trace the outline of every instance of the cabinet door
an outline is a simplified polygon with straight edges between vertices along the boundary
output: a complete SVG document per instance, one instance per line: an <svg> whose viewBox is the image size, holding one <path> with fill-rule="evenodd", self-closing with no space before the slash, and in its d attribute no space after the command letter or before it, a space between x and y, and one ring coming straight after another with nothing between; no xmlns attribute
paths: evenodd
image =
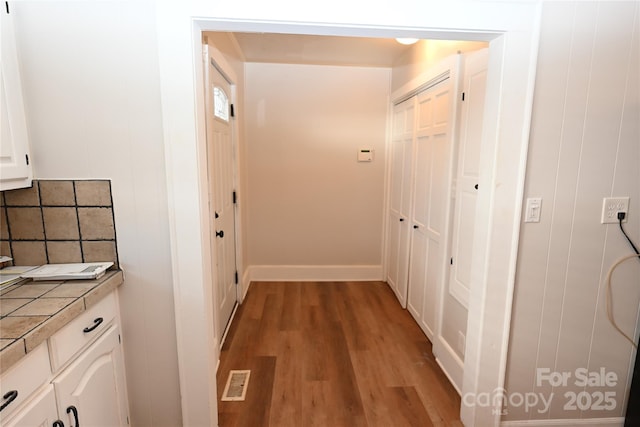
<svg viewBox="0 0 640 427"><path fill-rule="evenodd" d="M0 411L0 424L4 426L4 420L12 417L14 412L18 411L29 399L39 389L45 385L49 384L52 372L50 368L48 348L46 343L42 343L23 357L14 365L2 373L0 380L0 400L4 406Z"/></svg>
<svg viewBox="0 0 640 427"><path fill-rule="evenodd" d="M128 413L122 352L117 325L113 325L53 381L58 403L58 410L65 426L75 426L79 424L83 427L103 426L107 427L126 426L128 422ZM77 412L77 423L74 417ZM75 411L68 408L75 407Z"/></svg>
<svg viewBox="0 0 640 427"><path fill-rule="evenodd" d="M1 58L0 67L0 191L31 186L32 170L29 160L28 138L23 99L21 79L18 62L12 15L2 6L0 13L1 26L0 47Z"/></svg>
<svg viewBox="0 0 640 427"><path fill-rule="evenodd" d="M53 386L49 384L46 388L35 396L23 407L7 422L2 418L2 427L51 427L57 418L57 414L56 403Z"/></svg>

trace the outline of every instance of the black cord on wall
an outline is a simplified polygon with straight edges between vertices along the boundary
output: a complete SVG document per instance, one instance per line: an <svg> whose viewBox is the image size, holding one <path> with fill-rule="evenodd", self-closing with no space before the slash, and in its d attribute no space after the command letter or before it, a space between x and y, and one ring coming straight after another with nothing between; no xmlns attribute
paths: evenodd
<svg viewBox="0 0 640 427"><path fill-rule="evenodd" d="M625 212L618 212L617 215L619 222L619 226L621 231L631 246L634 251L637 255L640 255L640 253L637 248L632 241L625 231L623 227L622 222L624 220L625 216ZM637 259L640 261L640 258Z"/></svg>
<svg viewBox="0 0 640 427"><path fill-rule="evenodd" d="M622 226L622 222L626 216L624 212L618 212L617 217L619 221L620 229L636 254L632 254L624 256L615 262L610 268L605 278L606 288L605 299L607 316L613 327L638 350L638 346L633 338L624 332L616 323L613 315L611 278L614 270L622 263L632 258L637 258L640 262L640 253L634 243L629 237Z"/></svg>

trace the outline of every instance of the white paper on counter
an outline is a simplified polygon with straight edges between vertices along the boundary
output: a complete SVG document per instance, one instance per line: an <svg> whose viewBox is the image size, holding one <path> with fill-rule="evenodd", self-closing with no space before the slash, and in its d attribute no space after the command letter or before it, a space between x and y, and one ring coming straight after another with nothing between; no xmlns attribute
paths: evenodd
<svg viewBox="0 0 640 427"><path fill-rule="evenodd" d="M61 280L84 279L95 279L105 274L106 270L113 265L113 262L104 262L100 263L81 263L59 264L46 264L21 275L25 278L30 278L34 280Z"/></svg>

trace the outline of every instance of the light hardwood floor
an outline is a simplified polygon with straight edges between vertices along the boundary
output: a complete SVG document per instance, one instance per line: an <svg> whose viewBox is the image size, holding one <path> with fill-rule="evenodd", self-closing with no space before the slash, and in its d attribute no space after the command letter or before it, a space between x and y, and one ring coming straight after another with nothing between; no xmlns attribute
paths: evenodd
<svg viewBox="0 0 640 427"><path fill-rule="evenodd" d="M459 420L460 398L434 360L430 343L407 311L402 309L390 288L384 282L257 282L252 284L244 302L239 308L222 349L217 381L220 426L324 427L357 426L462 426ZM231 369L251 369L245 402L221 402L220 398Z"/></svg>

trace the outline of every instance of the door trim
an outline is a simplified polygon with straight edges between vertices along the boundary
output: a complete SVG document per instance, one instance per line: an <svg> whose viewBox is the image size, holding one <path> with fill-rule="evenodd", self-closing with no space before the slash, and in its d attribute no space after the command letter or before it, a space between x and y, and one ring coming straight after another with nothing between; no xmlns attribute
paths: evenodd
<svg viewBox="0 0 640 427"><path fill-rule="evenodd" d="M210 73L215 72L225 81L228 87L229 93L223 90L228 98L227 102L232 106L234 102L234 84L230 81L229 72L224 72L212 57L213 48L207 44L203 45L204 60L203 65L206 69L204 75L205 87L205 113L212 100L212 95L210 85ZM233 289L233 308L228 319L218 319L218 313L214 316L216 320L214 329L216 336L219 340L218 355L222 346L224 337L231 323L235 309L238 304L239 295L238 282ZM209 174L210 170L215 170L215 165L210 164L209 160L211 156L210 150L215 150L209 138L209 132L207 129L207 152L206 156L208 180L207 185L207 197L213 192L216 173ZM229 128L232 153L233 158L237 159L235 120L230 113L228 120L221 120L217 117L212 118L213 123L218 122L226 122ZM237 235L238 226L237 221L237 204L232 204L234 252L234 263L233 268L237 273L237 246L238 242ZM218 283L219 276L215 270L216 262L211 262L212 270L212 283L215 290L213 294L214 307L220 307L218 287L227 285ZM213 217L217 217L216 206L221 201L209 199L207 204L208 212L207 216L211 227L215 227ZM216 251L219 246L216 238L210 239L212 260L217 259ZM237 165L232 166L232 183L233 191L237 191ZM232 197L228 193L226 197Z"/></svg>
<svg viewBox="0 0 640 427"><path fill-rule="evenodd" d="M420 13L404 14L392 13L331 0L323 9L288 7L286 0L279 9L270 4L255 3L248 20L247 4L230 2L213 5L200 2L159 2L156 6L156 24L165 151L173 277L183 421L185 425L215 425L216 413L215 361L206 355L214 338L207 320L211 309L206 303L207 256L203 256L208 237L202 232L205 212L201 191L204 176L198 154L203 146L201 67L201 31L234 31L279 32L303 34L393 37L403 36L451 40L482 40L491 42L487 94L492 100L487 104L486 128L483 132L482 169L486 171L479 182L488 192L479 199L479 226L485 231L474 246L482 255L473 265L473 277L478 286L470 297L470 317L473 321L468 331L463 394L497 389L504 385L525 173L540 29L541 1L503 2L498 0L450 2L436 2L428 8L414 4ZM465 425L499 425L500 415L493 407L463 406L460 414ZM203 371L209 373L209 382L202 381ZM283 19L282 10L288 11Z"/></svg>
<svg viewBox="0 0 640 427"><path fill-rule="evenodd" d="M240 170L240 153L238 140L241 112L238 111L238 90L237 86L238 78L234 70L220 51L214 46L209 46L209 56L211 63L223 76L229 83L231 88L230 101L235 107L234 116L229 120L232 128L232 141L235 161L234 168L234 186L238 195L234 211L236 228L235 232L236 246L236 266L239 277L239 281L236 296L237 303L241 304L245 297L250 282L244 279L245 275L242 242L243 231L241 222L243 207L243 190L240 186L239 172Z"/></svg>

